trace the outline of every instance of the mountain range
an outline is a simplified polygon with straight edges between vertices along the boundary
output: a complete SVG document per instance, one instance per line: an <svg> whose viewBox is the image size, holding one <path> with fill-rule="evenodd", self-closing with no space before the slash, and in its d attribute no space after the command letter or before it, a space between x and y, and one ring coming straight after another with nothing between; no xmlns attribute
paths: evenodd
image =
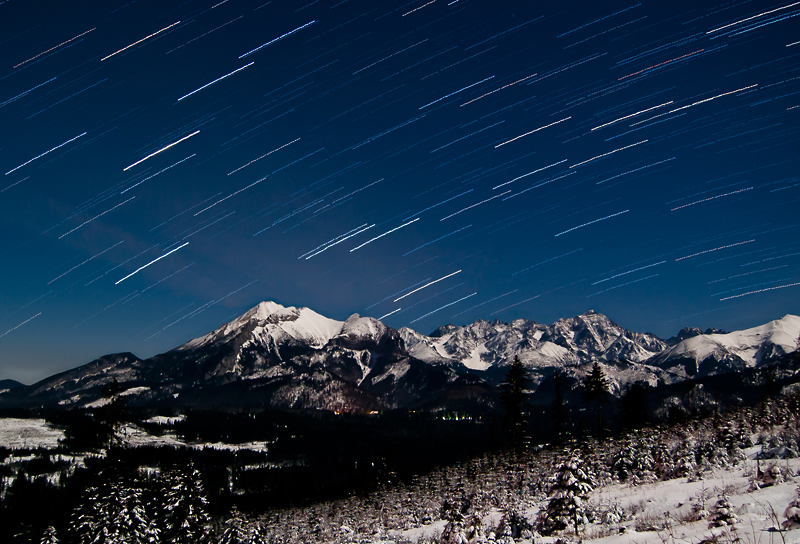
<svg viewBox="0 0 800 544"><path fill-rule="evenodd" d="M669 385L694 378L739 372L760 367L797 350L800 337L800 317L792 315L749 329L732 332L686 328L670 339L627 330L600 313L592 311L546 325L522 318L510 323L480 320L465 326L445 325L427 336L408 328L394 329L373 318L353 314L345 321L332 320L307 308L285 307L274 302L262 302L236 319L171 351L143 360L130 353L110 354L32 385L0 388L0 407L92 407L104 403L103 390L115 380L129 404L142 406L219 407L229 408L268 407L354 411L397 409L450 410L496 403L496 386L505 376L506 366L518 356L530 374L533 390L559 372L574 387L595 362L599 362L611 380L612 393L619 396L626 384L637 383L647 386Z"/></svg>

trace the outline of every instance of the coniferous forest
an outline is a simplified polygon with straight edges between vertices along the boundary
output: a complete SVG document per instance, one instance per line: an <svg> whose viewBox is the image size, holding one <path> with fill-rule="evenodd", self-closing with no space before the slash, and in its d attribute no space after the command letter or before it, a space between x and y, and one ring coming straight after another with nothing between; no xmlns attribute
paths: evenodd
<svg viewBox="0 0 800 544"><path fill-rule="evenodd" d="M530 396L524 374L511 364L498 392L502 409L470 413L393 412L366 414L324 412L188 410L165 418L130 406L109 386L106 403L96 408L2 414L9 421L35 416L63 434L55 447L3 449L0 539L5 542L400 542L408 541L475 542L598 538L629 526L662 534L671 527L669 520L644 518L643 510L598 499L596 491L614 485L632 489L664 482L712 480L717 473L758 464L747 476L753 489L793 480L796 467L788 462L800 452L800 398L792 379L780 379L767 372L759 385L721 395L711 379L684 384L679 392L633 384L618 397L611 395L602 367L597 364L577 387L568 391L557 374L548 393ZM732 508L707 492L683 518L708 521L720 525ZM788 515L775 523L791 528L792 502L773 506Z"/></svg>

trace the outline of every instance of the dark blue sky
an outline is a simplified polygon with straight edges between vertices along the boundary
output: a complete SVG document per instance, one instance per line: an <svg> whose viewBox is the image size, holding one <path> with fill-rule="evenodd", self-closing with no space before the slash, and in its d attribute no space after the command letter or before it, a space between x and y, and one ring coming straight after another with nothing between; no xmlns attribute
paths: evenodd
<svg viewBox="0 0 800 544"><path fill-rule="evenodd" d="M167 350L216 327L264 299L305 307L341 321L356 312L428 333L440 324L523 317L544 323L596 309L628 328L668 337L684 326L745 328L798 311L800 247L798 144L800 104L800 4L767 2L546 2L469 0L417 2L245 0L50 2L0 1L0 247L0 376L29 382L111 352L131 351L143 358Z"/></svg>

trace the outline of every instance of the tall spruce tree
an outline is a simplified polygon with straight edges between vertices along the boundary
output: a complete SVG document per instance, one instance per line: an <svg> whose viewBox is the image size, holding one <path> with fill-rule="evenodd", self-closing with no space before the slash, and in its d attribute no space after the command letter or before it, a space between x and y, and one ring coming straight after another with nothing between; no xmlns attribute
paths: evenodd
<svg viewBox="0 0 800 544"><path fill-rule="evenodd" d="M498 386L500 401L505 411L505 422L507 435L510 443L516 449L521 449L525 447L527 436L527 406L530 382L523 364L517 356L508 367L505 378Z"/></svg>
<svg viewBox="0 0 800 544"><path fill-rule="evenodd" d="M603 436L603 430L602 405L607 402L610 395L610 383L599 362L595 360L592 369L583 382L582 396L584 401L588 404L593 402L596 404L598 427L598 435Z"/></svg>
<svg viewBox="0 0 800 544"><path fill-rule="evenodd" d="M81 505L73 517L72 530L76 537L76 541L82 544L150 544L158 541L158 532L146 513L142 497L142 489L140 481L118 477L102 482L98 487L91 487L87 490Z"/></svg>
<svg viewBox="0 0 800 544"><path fill-rule="evenodd" d="M567 529L571 524L574 528L576 537L579 537L579 525L586 523L586 503L588 496L594 488L594 478L592 473L578 451L573 451L568 455L567 459L558 466L556 474L550 478L551 483L549 493L551 497L547 507L540 515L539 527L544 534L550 534Z"/></svg>
<svg viewBox="0 0 800 544"><path fill-rule="evenodd" d="M164 521L162 539L175 544L201 544L209 541L211 533L210 529L211 519L207 511L208 502L199 473L191 464L178 470L169 472L165 475L163 495Z"/></svg>

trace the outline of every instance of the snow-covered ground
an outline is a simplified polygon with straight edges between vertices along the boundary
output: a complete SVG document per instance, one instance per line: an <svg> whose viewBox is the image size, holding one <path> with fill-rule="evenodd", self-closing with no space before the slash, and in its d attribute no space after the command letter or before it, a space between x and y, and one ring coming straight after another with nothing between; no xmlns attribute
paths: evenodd
<svg viewBox="0 0 800 544"><path fill-rule="evenodd" d="M800 459L761 461L762 472L775 465L781 470L785 481L755 490L752 485L757 466L755 458L758 446L747 451L749 459L736 466L707 473L703 479L693 480L682 478L641 485L618 483L594 489L589 503L600 511L618 505L626 514L625 519L617 523L605 524L599 521L581 527L582 539L602 544L698 544L705 541L723 544L800 544L800 528L786 531L776 531L784 520L784 510L797 495L800 482ZM429 525L407 530L390 530L389 537L401 542L437 542L447 522L440 520ZM709 520L714 514L714 505L723 494L727 497L740 521L732 526L709 528ZM515 540L519 544L553 544L560 538L574 540L574 532L565 535ZM483 520L486 534L498 525L503 513L494 508ZM546 507L546 501L525 511L526 518L534 523L541 508ZM706 510L708 515L701 515L698 520L694 510L698 505Z"/></svg>
<svg viewBox="0 0 800 544"><path fill-rule="evenodd" d="M0 422L0 447L12 449L34 449L38 448L51 449L58 447L59 441L64 438L64 432L49 425L42 419L2 418Z"/></svg>

